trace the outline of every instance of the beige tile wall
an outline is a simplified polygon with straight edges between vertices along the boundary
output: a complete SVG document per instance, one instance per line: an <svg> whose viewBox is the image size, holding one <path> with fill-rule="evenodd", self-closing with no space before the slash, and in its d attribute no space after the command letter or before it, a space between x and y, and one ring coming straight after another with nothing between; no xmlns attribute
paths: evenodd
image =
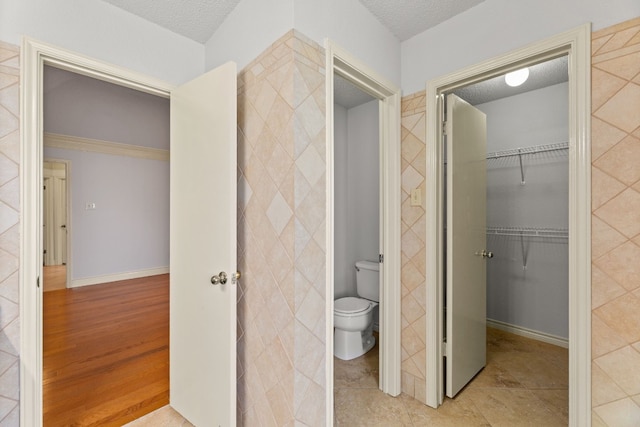
<svg viewBox="0 0 640 427"><path fill-rule="evenodd" d="M425 318L426 310L425 254L426 224L424 204L425 196L426 155L425 150L425 128L426 120L424 92L403 97L401 109L401 150L402 188L401 227L402 237L401 241L402 261L401 279L402 287L402 300L401 304L402 322L401 352L402 356L402 391L422 402L426 402L425 378L426 360L426 323ZM422 206L410 206L410 189L420 187L422 195Z"/></svg>
<svg viewBox="0 0 640 427"><path fill-rule="evenodd" d="M294 425L323 425L325 393L325 162L325 102L324 51L316 44L295 31L290 31L239 73L238 88L238 244L239 266L243 273L238 299L238 425Z"/></svg>
<svg viewBox="0 0 640 427"><path fill-rule="evenodd" d="M592 34L592 262L592 397L594 426L637 425L640 420L640 17ZM411 168L425 175L418 167L424 164L424 141L424 93L403 97L402 114L403 200L402 217L403 237L402 241L403 259L402 282L403 290L402 391L423 401L424 391L416 387L424 379L424 348L419 346L424 337L423 320L417 329L411 320L424 313L424 305L419 309L420 302L406 296L424 292L424 264L416 265L417 258L406 253L417 252L415 235L424 236L424 210L407 206L408 190L405 186L405 174L415 175Z"/></svg>
<svg viewBox="0 0 640 427"><path fill-rule="evenodd" d="M19 426L19 420L19 249L19 127L19 47L0 42L0 426Z"/></svg>
<svg viewBox="0 0 640 427"><path fill-rule="evenodd" d="M240 267L244 274L238 298L238 397L239 425L290 425L296 421L309 425L324 425L324 184L324 100L324 55L321 48L294 30L285 35L240 73L238 85L239 198L238 225ZM593 33L592 215L593 285L593 425L621 425L640 416L640 173L640 18ZM18 374L19 340L18 295L19 235L19 157L18 110L19 48L0 42L0 426L18 426ZM403 97L402 114L402 168L403 172L402 245L403 346L402 391L424 401L424 390L415 384L424 382L424 309L424 208L407 206L408 189L417 182L424 189L424 93Z"/></svg>
<svg viewBox="0 0 640 427"><path fill-rule="evenodd" d="M592 33L592 361L592 384L593 426L604 426L640 425L640 18Z"/></svg>

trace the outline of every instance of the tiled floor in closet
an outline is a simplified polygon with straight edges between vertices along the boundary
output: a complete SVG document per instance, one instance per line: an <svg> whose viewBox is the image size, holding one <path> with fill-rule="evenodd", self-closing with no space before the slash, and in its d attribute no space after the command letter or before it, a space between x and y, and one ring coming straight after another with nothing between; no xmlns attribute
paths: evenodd
<svg viewBox="0 0 640 427"><path fill-rule="evenodd" d="M378 390L378 353L376 348L362 357L345 362L335 358L335 427L374 426L490 426L494 427L537 426L566 426L568 422L568 350L563 348L493 329L487 328L487 365L470 384L453 399L448 399L435 411L403 393L395 399Z"/></svg>

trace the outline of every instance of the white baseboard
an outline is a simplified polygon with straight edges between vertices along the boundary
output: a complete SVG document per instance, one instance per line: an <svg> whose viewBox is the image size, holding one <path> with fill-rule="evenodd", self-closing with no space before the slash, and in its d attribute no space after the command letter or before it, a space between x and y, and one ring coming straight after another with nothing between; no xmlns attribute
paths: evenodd
<svg viewBox="0 0 640 427"><path fill-rule="evenodd" d="M565 348L569 347L568 339L550 334L522 327L491 319L487 319L486 323L488 327L490 327L515 334Z"/></svg>
<svg viewBox="0 0 640 427"><path fill-rule="evenodd" d="M169 273L169 267L161 267L157 268L122 273L78 279L72 280L69 287L72 288L113 282L157 275Z"/></svg>

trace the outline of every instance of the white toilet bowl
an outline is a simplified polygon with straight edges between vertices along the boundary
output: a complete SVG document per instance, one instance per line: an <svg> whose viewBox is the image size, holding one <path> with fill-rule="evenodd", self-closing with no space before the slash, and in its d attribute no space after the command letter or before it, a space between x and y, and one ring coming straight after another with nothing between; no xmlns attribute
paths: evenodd
<svg viewBox="0 0 640 427"><path fill-rule="evenodd" d="M362 298L356 297L346 297L335 300L334 305L334 355L343 360L351 360L364 354L370 350L375 344L375 338L372 333L373 331L373 310L379 303Z"/></svg>

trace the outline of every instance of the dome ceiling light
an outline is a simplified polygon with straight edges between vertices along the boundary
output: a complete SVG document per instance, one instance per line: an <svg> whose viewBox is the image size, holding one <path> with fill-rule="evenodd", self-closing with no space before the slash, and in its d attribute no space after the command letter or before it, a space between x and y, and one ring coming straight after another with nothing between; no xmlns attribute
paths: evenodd
<svg viewBox="0 0 640 427"><path fill-rule="evenodd" d="M521 85L528 79L529 75L529 70L527 67L522 69L518 70L505 74L505 81L508 85L512 87L516 87Z"/></svg>

